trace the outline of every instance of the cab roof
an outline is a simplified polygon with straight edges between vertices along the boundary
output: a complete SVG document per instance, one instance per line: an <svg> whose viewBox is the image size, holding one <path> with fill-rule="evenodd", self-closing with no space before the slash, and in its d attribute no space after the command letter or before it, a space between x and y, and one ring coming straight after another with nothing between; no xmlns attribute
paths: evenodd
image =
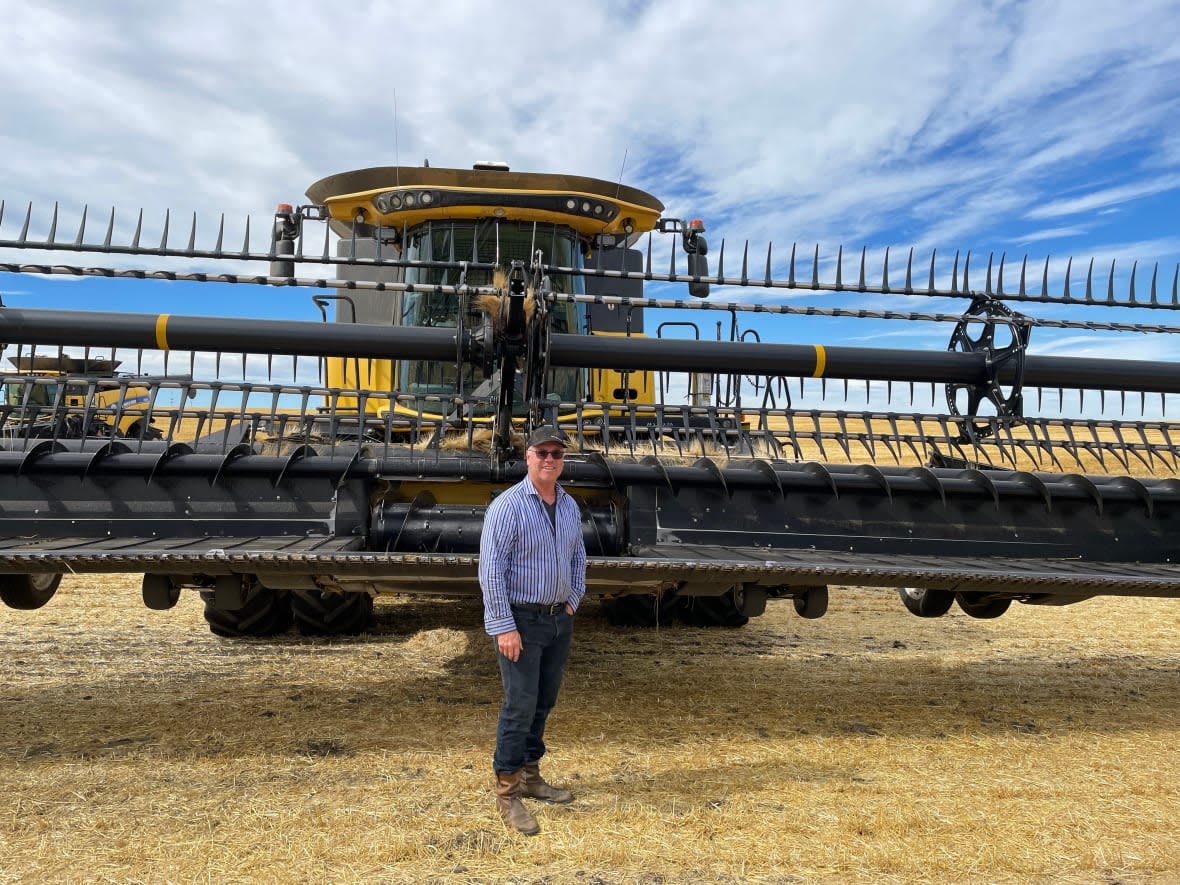
<svg viewBox="0 0 1180 885"><path fill-rule="evenodd" d="M336 232L348 235L353 223L394 228L408 228L427 221L499 218L510 221L536 221L568 225L586 238L597 234L632 235L653 229L664 207L658 199L638 189L621 184L588 177L561 174L518 172L490 168L458 169L427 167L375 167L330 175L310 185L306 194L314 203L326 206Z"/></svg>

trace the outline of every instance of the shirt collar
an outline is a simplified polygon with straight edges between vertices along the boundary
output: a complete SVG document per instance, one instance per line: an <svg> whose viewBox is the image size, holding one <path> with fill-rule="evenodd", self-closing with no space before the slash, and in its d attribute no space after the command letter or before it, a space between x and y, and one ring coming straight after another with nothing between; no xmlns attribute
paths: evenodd
<svg viewBox="0 0 1180 885"><path fill-rule="evenodd" d="M524 482L527 486L527 493L540 498L540 494L536 487L532 482L531 477L526 475L524 478ZM555 500L566 494L560 483L555 485L556 495Z"/></svg>

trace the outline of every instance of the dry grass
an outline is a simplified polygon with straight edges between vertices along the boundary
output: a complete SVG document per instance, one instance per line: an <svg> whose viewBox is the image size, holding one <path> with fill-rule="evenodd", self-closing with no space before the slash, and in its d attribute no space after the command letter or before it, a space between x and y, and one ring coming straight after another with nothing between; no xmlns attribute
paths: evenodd
<svg viewBox="0 0 1180 885"><path fill-rule="evenodd" d="M566 689L553 719L547 770L579 794L574 806L540 808L541 837L510 837L495 815L488 788L491 745L500 689L475 602L381 601L376 631L356 640L223 641L206 633L195 597L168 614L143 610L130 578L69 578L50 606L38 612L0 611L0 882L84 882L635 882L1180 882L1180 756L1180 602L1103 599L1060 610L1018 606L1000 621L972 621L958 612L934 622L911 618L889 591L838 590L825 620L802 621L782 602L742 631L611 629L593 605L581 616Z"/></svg>

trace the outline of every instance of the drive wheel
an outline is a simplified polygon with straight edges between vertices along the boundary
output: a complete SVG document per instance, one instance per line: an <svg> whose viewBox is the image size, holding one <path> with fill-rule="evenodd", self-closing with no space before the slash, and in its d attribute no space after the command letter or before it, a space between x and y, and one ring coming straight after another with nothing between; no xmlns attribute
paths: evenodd
<svg viewBox="0 0 1180 885"><path fill-rule="evenodd" d="M245 591L244 605L239 609L232 610L218 607L215 603L214 591L200 591L205 604L204 616L212 633L222 637L231 638L272 636L286 631L291 625L292 614L290 602L287 592L274 590L255 583Z"/></svg>
<svg viewBox="0 0 1180 885"><path fill-rule="evenodd" d="M604 601L604 606L609 623L615 626L633 626L646 628L669 625L675 621L685 602L674 591L670 590L659 594L632 594Z"/></svg>
<svg viewBox="0 0 1180 885"><path fill-rule="evenodd" d="M691 597L688 604L686 620L693 625L704 627L714 627L737 628L745 626L749 620L741 611L731 591L719 596L705 596Z"/></svg>
<svg viewBox="0 0 1180 885"><path fill-rule="evenodd" d="M955 594L955 598L960 608L971 617L979 619L992 619L1000 617L1009 609L1012 600L1008 598L997 598L981 593L974 593L960 592Z"/></svg>
<svg viewBox="0 0 1180 885"><path fill-rule="evenodd" d="M295 624L300 633L311 636L358 634L370 628L373 621L373 596L363 592L344 592L313 590L293 590L290 597L292 613Z"/></svg>
<svg viewBox="0 0 1180 885"><path fill-rule="evenodd" d="M913 615L924 618L940 617L948 612L955 600L955 594L949 590L909 587L904 587L897 590L907 610Z"/></svg>
<svg viewBox="0 0 1180 885"><path fill-rule="evenodd" d="M31 575L23 574L0 574L0 598L7 607L22 610L35 610L47 604L57 591L62 575L53 573L40 573Z"/></svg>

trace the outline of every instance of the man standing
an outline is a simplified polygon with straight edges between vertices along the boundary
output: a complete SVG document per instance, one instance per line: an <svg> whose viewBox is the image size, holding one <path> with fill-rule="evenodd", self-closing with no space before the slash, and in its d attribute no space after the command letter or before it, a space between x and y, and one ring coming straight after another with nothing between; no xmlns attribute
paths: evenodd
<svg viewBox="0 0 1180 885"><path fill-rule="evenodd" d="M504 690L493 759L497 805L506 825L530 836L541 831L536 819L521 802L521 796L559 803L572 802L572 793L545 783L538 766L546 750L543 738L547 718L556 701L570 648L573 616L585 592L586 552L582 536L579 506L557 483L565 465L566 437L555 426L541 426L528 437L526 455L527 477L498 496L487 508L480 544L479 576L483 594L485 631L493 637Z"/></svg>

